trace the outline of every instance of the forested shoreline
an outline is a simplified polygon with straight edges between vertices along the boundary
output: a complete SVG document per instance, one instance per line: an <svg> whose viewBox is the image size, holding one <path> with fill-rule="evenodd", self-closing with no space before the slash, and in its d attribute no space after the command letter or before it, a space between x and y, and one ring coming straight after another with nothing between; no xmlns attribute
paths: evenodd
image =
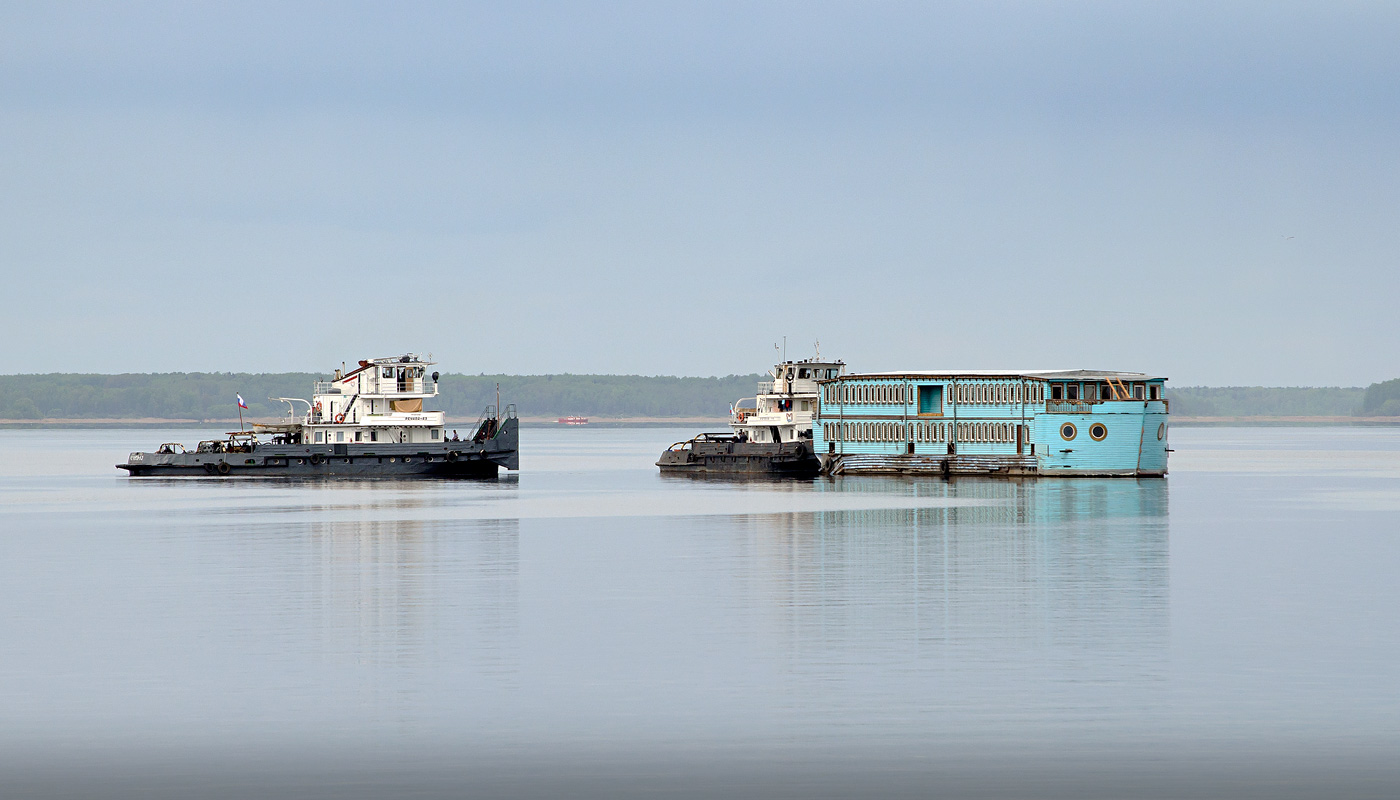
<svg viewBox="0 0 1400 800"><path fill-rule="evenodd" d="M312 382L329 376L310 373L247 374L240 373L74 374L0 375L0 420L27 421L46 419L154 419L187 420L228 419L237 416L236 395L241 394L248 403L247 418L262 419L283 415L287 407L269 397L309 397ZM714 377L555 374L528 376L444 374L436 406L454 418L473 418L494 401L498 383L502 404L514 404L523 417L586 416L599 419L691 417L723 417L734 400L753 396L760 374ZM1400 378L1364 387L1169 387L1172 414L1177 417L1289 417L1400 416Z"/></svg>
<svg viewBox="0 0 1400 800"><path fill-rule="evenodd" d="M310 398L313 381L329 379L327 375L308 373L249 374L240 373L54 374L0 376L0 420L78 419L161 419L184 420L226 419L238 416L236 397L240 393L250 407L243 414L252 420L284 415L288 405L269 399L277 397ZM495 401L498 384L501 404L514 404L522 416L655 417L722 417L728 413L729 404L743 396L753 397L760 374L704 378L692 377L560 374L531 376L443 374L434 406L453 418L474 418Z"/></svg>

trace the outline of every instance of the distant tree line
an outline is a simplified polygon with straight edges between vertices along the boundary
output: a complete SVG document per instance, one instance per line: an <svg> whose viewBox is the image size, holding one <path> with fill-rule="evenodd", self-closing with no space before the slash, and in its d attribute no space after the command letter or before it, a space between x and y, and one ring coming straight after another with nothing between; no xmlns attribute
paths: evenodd
<svg viewBox="0 0 1400 800"><path fill-rule="evenodd" d="M25 420L48 418L73 419L226 419L238 416L236 397L240 393L250 407L243 413L251 419L285 415L287 405L268 399L274 397L298 397L310 400L313 381L330 379L328 375L305 373L258 374L236 373L82 374L0 375L0 419ZM660 417L727 416L729 404L743 396L753 397L759 375L732 375L720 378L564 374L530 376L445 374L440 378L439 397L433 406L453 417L476 418L488 404L494 404L499 383L501 405L513 404L523 416Z"/></svg>
<svg viewBox="0 0 1400 800"><path fill-rule="evenodd" d="M241 373L77 374L0 375L0 419L91 418L224 419L238 416L235 398L240 392L249 405L248 418L268 418L283 415L287 406L267 399L280 396L310 398L312 383L331 376L308 373L253 374ZM523 416L656 417L723 417L734 400L753 396L760 374L704 378L688 377L560 374L530 376L443 374L436 406L455 418L474 418L495 401L498 382L502 404L513 404ZM1400 378L1363 387L1169 387L1172 414L1185 417L1314 416L1400 416Z"/></svg>
<svg viewBox="0 0 1400 800"><path fill-rule="evenodd" d="M1168 387L1167 394L1172 415L1186 417L1313 416L1348 416L1358 412L1363 396L1368 390L1357 387Z"/></svg>
<svg viewBox="0 0 1400 800"><path fill-rule="evenodd" d="M1366 389L1359 413L1365 416L1400 416L1400 378L1372 384Z"/></svg>

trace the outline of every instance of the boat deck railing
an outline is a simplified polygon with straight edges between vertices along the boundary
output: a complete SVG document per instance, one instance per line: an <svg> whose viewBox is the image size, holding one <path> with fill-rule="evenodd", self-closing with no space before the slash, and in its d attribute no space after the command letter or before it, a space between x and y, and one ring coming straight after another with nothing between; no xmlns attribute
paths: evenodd
<svg viewBox="0 0 1400 800"><path fill-rule="evenodd" d="M1083 399L1079 400L1045 400L1045 413L1056 414L1086 414L1094 412L1094 407L1105 402L1104 400ZM1136 398L1130 398L1134 402L1162 403L1164 410L1169 410L1169 405L1167 399L1161 399L1144 401Z"/></svg>
<svg viewBox="0 0 1400 800"><path fill-rule="evenodd" d="M388 396L397 395L408 395L413 396L422 395L433 396L435 392L427 388L428 381L416 378L405 384L406 388L398 391L396 383L392 385L393 391L388 390L376 392L368 392L365 394L384 395ZM314 381L312 391L316 394L347 394L351 393L343 389L337 381Z"/></svg>
<svg viewBox="0 0 1400 800"><path fill-rule="evenodd" d="M669 447L667 451L673 451L689 449L696 443L701 442L736 442L740 441L739 437L735 434L731 432L705 432L697 435L689 439L678 442Z"/></svg>
<svg viewBox="0 0 1400 800"><path fill-rule="evenodd" d="M1084 414L1093 412L1093 407L1102 402L1097 400L1047 400L1045 405L1046 413L1073 414Z"/></svg>

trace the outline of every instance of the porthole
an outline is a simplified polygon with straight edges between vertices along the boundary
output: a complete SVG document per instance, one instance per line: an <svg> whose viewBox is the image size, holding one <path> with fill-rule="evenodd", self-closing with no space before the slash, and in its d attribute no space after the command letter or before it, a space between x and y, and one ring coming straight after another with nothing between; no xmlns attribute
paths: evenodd
<svg viewBox="0 0 1400 800"><path fill-rule="evenodd" d="M1159 441L1164 439L1166 430L1165 427L1165 423L1160 423L1157 433L1157 437Z"/></svg>
<svg viewBox="0 0 1400 800"><path fill-rule="evenodd" d="M1096 441L1102 441L1107 435L1107 427L1102 423L1096 422L1091 425L1089 430L1090 436Z"/></svg>
<svg viewBox="0 0 1400 800"><path fill-rule="evenodd" d="M1059 430L1062 438L1067 441L1073 440L1077 434L1077 428L1073 423L1067 422L1061 425Z"/></svg>

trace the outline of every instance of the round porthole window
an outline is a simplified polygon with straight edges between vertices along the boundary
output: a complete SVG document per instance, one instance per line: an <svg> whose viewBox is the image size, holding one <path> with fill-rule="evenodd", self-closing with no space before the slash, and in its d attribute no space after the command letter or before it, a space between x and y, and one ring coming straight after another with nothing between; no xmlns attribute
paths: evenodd
<svg viewBox="0 0 1400 800"><path fill-rule="evenodd" d="M1091 437L1096 441L1101 441L1107 436L1107 427L1102 423L1096 423L1098 422L1092 424L1089 430Z"/></svg>
<svg viewBox="0 0 1400 800"><path fill-rule="evenodd" d="M1165 427L1165 423L1160 423L1157 433L1157 437L1159 441L1164 439L1166 430Z"/></svg>
<svg viewBox="0 0 1400 800"><path fill-rule="evenodd" d="M1065 422L1060 428L1060 434L1064 440L1069 441L1074 439L1077 434L1077 427L1072 423Z"/></svg>

